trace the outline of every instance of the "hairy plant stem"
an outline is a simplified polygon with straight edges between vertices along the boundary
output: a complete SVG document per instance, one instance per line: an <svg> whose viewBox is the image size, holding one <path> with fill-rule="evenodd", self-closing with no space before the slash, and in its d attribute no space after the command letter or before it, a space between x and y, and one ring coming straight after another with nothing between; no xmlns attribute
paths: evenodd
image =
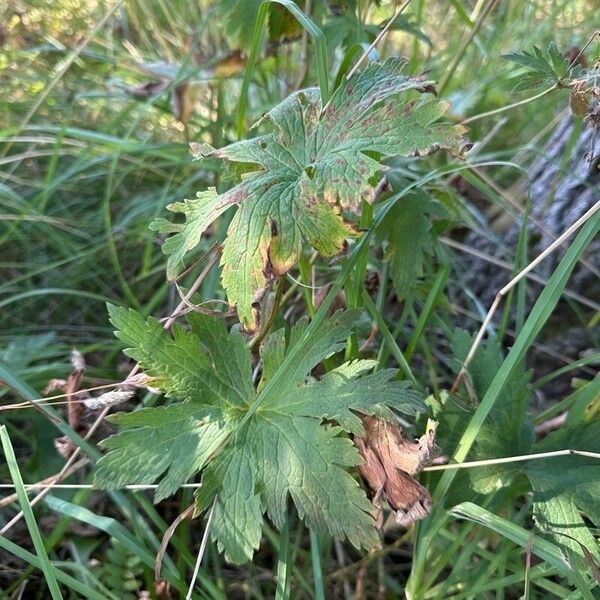
<svg viewBox="0 0 600 600"><path fill-rule="evenodd" d="M557 90L560 86L558 82L538 94L520 101L495 109L482 113L466 119L461 122L464 126L475 121L502 113L528 104L536 101Z"/></svg>

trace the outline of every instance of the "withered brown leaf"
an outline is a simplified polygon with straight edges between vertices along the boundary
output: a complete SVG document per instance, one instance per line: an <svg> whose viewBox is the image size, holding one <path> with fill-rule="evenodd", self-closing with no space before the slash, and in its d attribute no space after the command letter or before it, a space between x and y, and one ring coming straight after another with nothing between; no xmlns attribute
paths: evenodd
<svg viewBox="0 0 600 600"><path fill-rule="evenodd" d="M45 393L61 389L67 397L67 405L68 423L71 428L78 433L83 433L84 427L81 422L83 411L83 406L78 400L77 393L81 386L85 370L85 362L81 354L77 350L73 350L71 354L72 371L67 380L52 379L45 389ZM65 458L70 457L76 447L72 440L65 435L54 440L54 444L59 454Z"/></svg>
<svg viewBox="0 0 600 600"><path fill-rule="evenodd" d="M413 477L440 452L435 442L435 427L429 427L425 434L415 441L409 440L398 425L370 416L360 416L366 433L360 438L356 437L354 441L363 459L359 471L373 493L372 502L378 510L378 526L382 527L382 500L386 501L394 512L396 523L405 527L427 516L431 508L431 498L428 490Z"/></svg>

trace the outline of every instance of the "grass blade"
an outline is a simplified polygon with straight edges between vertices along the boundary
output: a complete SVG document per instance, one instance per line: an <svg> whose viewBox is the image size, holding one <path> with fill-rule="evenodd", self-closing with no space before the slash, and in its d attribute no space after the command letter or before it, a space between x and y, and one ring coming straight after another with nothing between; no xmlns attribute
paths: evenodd
<svg viewBox="0 0 600 600"><path fill-rule="evenodd" d="M277 578L277 583L275 600L289 600L290 596L290 578L293 566L291 562L290 529L290 514L288 513L286 521L280 533L278 553Z"/></svg>
<svg viewBox="0 0 600 600"><path fill-rule="evenodd" d="M64 435L68 437L94 460L100 456L100 452L92 446L71 428L64 421L54 407L34 402L39 396L34 389L0 361L0 379L9 387L25 399L31 401L34 406Z"/></svg>
<svg viewBox="0 0 600 600"><path fill-rule="evenodd" d="M362 300L364 305L371 316L375 320L384 339L387 343L400 368L406 377L417 387L418 383L406 359L395 340L393 335L389 330L381 314L376 307L367 290L363 289L362 294Z"/></svg>
<svg viewBox="0 0 600 600"><path fill-rule="evenodd" d="M500 398L505 386L553 311L564 290L570 275L582 253L600 230L600 213L597 212L585 223L553 273L530 313L522 329L476 410L459 442L452 461L457 463L464 462L482 426L494 405ZM437 513L437 518L433 517L419 524L416 549L409 586L413 591L419 587L425 568L427 549L435 533L443 524L445 518L444 514ZM454 480L459 469L445 471L440 479L432 495L433 504L441 507L443 498Z"/></svg>
<svg viewBox="0 0 600 600"><path fill-rule="evenodd" d="M291 0L264 0L260 6L257 15L252 47L248 59L244 74L240 95L239 106L237 116L237 135L241 140L244 130L244 118L248 104L248 93L251 79L253 74L265 29L269 6L272 2L282 5L294 16L311 37L315 46L317 73L321 95L322 106L326 104L330 97L328 79L327 56L327 46L325 36L319 27Z"/></svg>
<svg viewBox="0 0 600 600"><path fill-rule="evenodd" d="M82 522L87 523L103 531L116 539L145 564L153 570L156 558L140 542L136 537L115 519L96 514L84 507L78 506L48 494L45 499L46 504L52 509L58 512L69 516ZM185 582L171 569L165 560L166 567L163 571L166 580L184 595L186 591ZM199 573L200 581L212 595L214 599L224 600L224 596L205 574Z"/></svg>
<svg viewBox="0 0 600 600"><path fill-rule="evenodd" d="M108 597L96 591L75 578L65 573L56 567L52 565L51 566L56 579L80 595L80 597L90 600L105 600ZM13 555L37 568L41 569L41 562L38 556L34 555L15 543L0 535L0 547ZM118 600L118 597L111 594L109 600Z"/></svg>
<svg viewBox="0 0 600 600"><path fill-rule="evenodd" d="M600 213L596 213L582 228L560 262L535 304L515 342L474 414L459 443L452 462L464 462L489 412L500 397L514 370L521 361L553 311L561 296L570 275L580 256L600 230ZM444 473L433 494L433 500L439 502L448 490L456 474L456 469Z"/></svg>
<svg viewBox="0 0 600 600"><path fill-rule="evenodd" d="M317 535L313 529L309 529L311 552L311 557L314 581L315 600L325 600L325 595L322 569L319 543Z"/></svg>
<svg viewBox="0 0 600 600"><path fill-rule="evenodd" d="M52 598L54 600L62 600L62 596L57 581L56 576L47 553L23 483L15 455L6 426L0 426L0 436L9 471L14 484L21 508L33 543L38 557L40 570L42 570Z"/></svg>
<svg viewBox="0 0 600 600"><path fill-rule="evenodd" d="M587 600L593 600L594 596L590 591L590 587L580 572L570 564L561 549L552 542L537 536L532 537L532 533L513 523L492 513L485 509L471 502L464 502L454 507L450 513L454 516L466 519L484 526L511 540L526 550L530 547L532 552L545 561L573 580L582 596Z"/></svg>
<svg viewBox="0 0 600 600"><path fill-rule="evenodd" d="M444 263L437 274L422 310L416 323L414 332L407 346L405 354L407 360L410 360L428 323L449 278L450 272L448 265Z"/></svg>

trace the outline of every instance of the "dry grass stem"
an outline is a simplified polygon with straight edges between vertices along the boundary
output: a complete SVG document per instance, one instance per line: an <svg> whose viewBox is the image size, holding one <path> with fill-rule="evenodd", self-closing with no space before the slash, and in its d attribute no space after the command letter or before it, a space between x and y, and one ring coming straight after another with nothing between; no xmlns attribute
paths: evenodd
<svg viewBox="0 0 600 600"><path fill-rule="evenodd" d="M489 310L465 359L457 377L452 387L452 392L456 392L484 336L486 330L503 298L512 288L541 262L554 251L600 209L600 201L598 201L581 217L574 223L558 238L505 285L497 294Z"/></svg>

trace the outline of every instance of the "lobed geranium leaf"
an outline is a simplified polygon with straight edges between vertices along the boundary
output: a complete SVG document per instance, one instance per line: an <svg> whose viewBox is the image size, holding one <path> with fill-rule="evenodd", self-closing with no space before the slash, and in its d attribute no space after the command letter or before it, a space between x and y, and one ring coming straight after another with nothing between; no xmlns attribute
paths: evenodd
<svg viewBox="0 0 600 600"><path fill-rule="evenodd" d="M490 459L530 453L534 438L533 426L529 409L530 392L528 388L529 373L522 366L517 369L504 391L502 399L490 413L479 433L471 454L474 459ZM441 421L441 431L451 429L450 439L458 439L476 408L475 402L485 394L503 360L502 350L497 339L489 338L480 347L469 367L469 374L476 397L464 401L469 408L449 404ZM476 492L484 494L496 492L499 488L508 486L520 471L519 463L509 463L471 469L468 474L473 488ZM458 366L463 362L473 341L473 336L463 330L455 329L451 339L451 344Z"/></svg>
<svg viewBox="0 0 600 600"><path fill-rule="evenodd" d="M242 335L234 332L220 340L205 334L202 346L199 337L192 330L207 333L200 328L201 317L197 315L191 316L192 334L176 323L173 328L173 336L168 335L159 322L152 317L145 319L137 311L109 305L110 321L117 329L116 335L128 346L123 352L135 359L150 377L155 378L153 386L181 400L192 399L209 404L217 402L224 405L246 405L253 391L247 380L250 374L249 359L250 355ZM219 360L222 344L230 339L228 361ZM219 319L212 324L216 331L225 325ZM215 363L222 364L224 370L215 370Z"/></svg>
<svg viewBox="0 0 600 600"><path fill-rule="evenodd" d="M394 205L384 219L378 231L378 237L387 243L384 259L389 262L391 276L398 298L403 299L413 292L423 274L427 257L433 253L433 238L431 232L431 216L447 216L447 213L441 205L435 202L426 194L420 191L416 190Z"/></svg>
<svg viewBox="0 0 600 600"><path fill-rule="evenodd" d="M347 431L359 436L365 435L362 423L356 412L372 415L388 420L394 420L389 406L413 415L421 406L420 397L414 392L409 390L406 382L391 386L390 382L397 372L394 370L384 370L356 379L359 374L371 369L376 365L375 361L363 361L347 363L323 376L319 381L296 388L285 396L285 410L290 414L315 417L335 420ZM373 404L373 396L378 398L379 404Z"/></svg>
<svg viewBox="0 0 600 600"><path fill-rule="evenodd" d="M170 496L204 466L207 460L227 437L229 431L220 415L211 407L190 402L184 402L172 406L144 409L131 413L117 413L110 421L121 426L132 428L110 437L101 444L110 451L100 461L95 476L95 484L108 489L117 489L127 484L144 484L162 478L154 498L158 501Z"/></svg>
<svg viewBox="0 0 600 600"><path fill-rule="evenodd" d="M582 545L596 560L600 562L600 549L583 516L596 527L600 527L600 506L598 499L600 492L600 469L597 459L578 456L561 456L526 463L524 470L533 487L534 516L540 529L554 534L556 542L585 558ZM575 400L562 427L552 432L534 446L531 451L535 453L571 449L600 453L600 417L594 410L588 411L597 401L600 384L600 375L573 394Z"/></svg>
<svg viewBox="0 0 600 600"><path fill-rule="evenodd" d="M239 205L229 227L222 257L222 281L231 304L235 305L244 328L255 331L258 317L257 305L272 279L287 272L299 260L304 240L324 256L333 256L344 249L347 238L358 235L357 229L347 218L358 213L362 200L372 201L377 172L385 170L380 159L391 155L416 156L444 147L459 154L464 128L439 120L447 110L448 104L426 94L434 91L432 82L399 74L405 60L389 59L380 64L375 63L337 87L327 106L322 106L318 89L314 87L294 93L264 116L262 122L270 126L271 133L216 149L197 146L198 155L236 163L245 173L237 185L222 195L211 189L198 195L198 199L170 205L169 210L184 213L187 222L173 225L162 219L154 224L154 230L176 234L164 243L163 250L168 255L167 274L171 280L183 269L183 256L197 245L207 226L230 206Z"/></svg>
<svg viewBox="0 0 600 600"><path fill-rule="evenodd" d="M521 77L513 91L524 90L545 83L548 85L560 83L569 71L569 62L552 41L545 51L544 51L534 45L531 51L512 52L502 56L505 59L526 68L526 72Z"/></svg>
<svg viewBox="0 0 600 600"><path fill-rule="evenodd" d="M317 380L308 376L320 361L341 350L358 316L357 310L335 313L311 340L309 351L292 367L284 385L268 396L242 425L242 420L266 381L277 372L290 349L304 338L308 321L302 319L291 331L287 342L284 330L273 333L262 349L263 379L256 389L252 383L251 357L240 332L228 332L222 319L200 315L189 316L190 331L178 325L170 336L154 318L145 319L135 311L110 307L112 322L118 327L117 336L128 345L127 353L135 359L168 395L185 399L168 406L115 415L112 420L124 429L103 442L109 452L100 459L95 480L98 485L112 488L131 483L159 483L156 500L174 493L181 484L202 472L202 484L197 496L198 513L214 505L212 535L230 562L239 563L251 558L260 541L264 512L281 528L290 499L309 526L339 538L347 537L356 547L374 548L378 541L372 504L348 470L361 463L358 452L345 432L361 433L362 427L354 411L393 419L392 409L411 413L422 407L419 397L408 389L406 383L394 380L396 371L384 370L368 374L376 365L375 361L357 361L346 363Z"/></svg>

